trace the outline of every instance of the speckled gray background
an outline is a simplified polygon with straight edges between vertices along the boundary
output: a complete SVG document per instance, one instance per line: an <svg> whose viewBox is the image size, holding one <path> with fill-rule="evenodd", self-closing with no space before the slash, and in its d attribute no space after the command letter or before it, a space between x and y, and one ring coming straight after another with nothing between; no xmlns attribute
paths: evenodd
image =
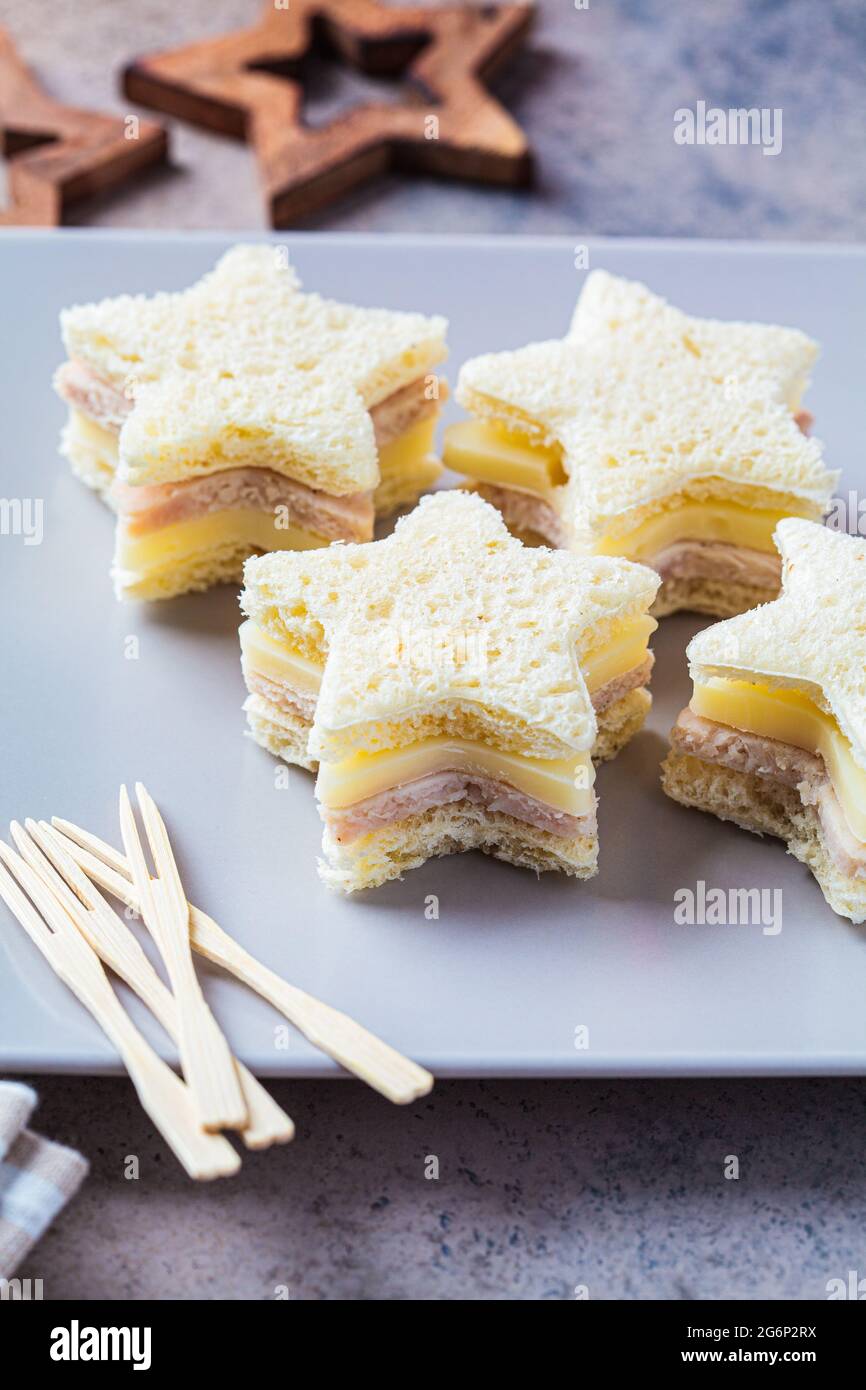
<svg viewBox="0 0 866 1390"><path fill-rule="evenodd" d="M94 1166L87 1185L19 1273L44 1280L47 1298L272 1298L281 1286L300 1299L569 1299L583 1285L591 1298L824 1298L827 1279L865 1272L866 1093L859 1082L450 1083L408 1111L397 1110L353 1083L277 1083L274 1091L299 1122L294 1145L247 1159L240 1177L225 1185L193 1188L181 1175L122 1081L39 1078L41 1131L84 1149ZM541 167L532 193L501 193L444 183L386 180L342 205L316 224L340 229L544 232L857 240L866 234L864 163L866 12L861 0L591 0L586 12L563 0L543 0L534 39L496 88L529 131ZM114 91L114 72L132 55L245 23L257 7L242 0L67 1L62 7L0 0L0 16L53 93L68 100L127 110ZM177 127L174 170L148 177L136 191L92 206L79 220L114 226L250 228L262 225L254 166L243 146ZM782 107L783 152L769 159L757 148L682 148L672 142L673 111L702 98L710 104ZM325 67L315 73L315 115L328 115L345 91ZM124 1179L123 1160L132 1153L142 1160L139 1181ZM740 1179L724 1179L725 1158L739 1157ZM424 1178L429 1154L439 1159L438 1181Z"/></svg>
<svg viewBox="0 0 866 1390"><path fill-rule="evenodd" d="M513 193L429 180L385 179L319 219L315 225L351 230L500 232L739 237L855 240L864 236L866 208L862 153L866 106L863 64L866 47L866 9L860 0L589 0L589 9L577 11L571 0L540 0L538 21L528 47L498 79L495 89L529 133L539 164L533 191ZM55 97L126 113L130 108L117 91L117 72L129 58L249 24L259 10L255 0L68 0L53 6L45 0L0 0L0 17ZM124 227L215 227L229 229L263 225L254 162L243 145L176 124L173 131L174 171L150 175L139 189L81 213L79 220ZM700 99L710 106L783 108L783 153L767 158L758 147L682 147L673 141L673 112ZM312 73L311 118L318 122L352 91L388 97L387 84L341 81L338 70L323 63Z"/></svg>

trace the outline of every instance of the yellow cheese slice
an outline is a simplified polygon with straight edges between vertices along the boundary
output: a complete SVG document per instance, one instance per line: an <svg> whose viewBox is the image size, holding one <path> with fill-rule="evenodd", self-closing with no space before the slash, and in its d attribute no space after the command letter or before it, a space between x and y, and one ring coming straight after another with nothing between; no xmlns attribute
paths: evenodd
<svg viewBox="0 0 866 1390"><path fill-rule="evenodd" d="M411 427L391 442L378 449L378 460L381 480L386 481L394 475L403 475L426 471L426 460L432 450L438 417L434 415Z"/></svg>
<svg viewBox="0 0 866 1390"><path fill-rule="evenodd" d="M592 790L594 770L588 754L565 760L545 760L499 751L483 743L444 735L400 748L371 753L360 752L338 763L320 765L315 792L321 804L330 809L343 809L376 794L416 780L431 773L449 771L486 774L531 796L538 801L575 816L587 814L594 805Z"/></svg>
<svg viewBox="0 0 866 1390"><path fill-rule="evenodd" d="M841 732L835 719L820 709L804 692L791 689L773 689L762 685L720 678L695 683L690 707L695 714L749 733L778 740L821 756L851 831L859 841L866 843L866 771L854 759L850 743Z"/></svg>
<svg viewBox="0 0 866 1390"><path fill-rule="evenodd" d="M103 427L77 409L70 407L68 425L71 436L79 443L90 447L108 460L112 460L115 468L117 464L118 448L118 433Z"/></svg>
<svg viewBox="0 0 866 1390"><path fill-rule="evenodd" d="M752 508L727 501L712 501L700 502L685 500L668 506L630 531L601 539L595 546L595 552L602 555L621 556L635 561L650 560L668 547L681 541L711 541L774 554L773 533L779 521L791 513L784 510Z"/></svg>
<svg viewBox="0 0 866 1390"><path fill-rule="evenodd" d="M443 462L447 468L470 476L475 480L535 493L546 499L552 488L561 485L567 480L561 462L561 451L555 447L547 448L533 445L525 436L501 426L474 420L454 424L445 431L443 449Z"/></svg>
<svg viewBox="0 0 866 1390"><path fill-rule="evenodd" d="M580 667L590 694L642 664L646 658L649 638L658 626L658 622L647 614L642 615L621 625L608 643L585 654L580 660Z"/></svg>
<svg viewBox="0 0 866 1390"><path fill-rule="evenodd" d="M251 550L273 551L283 549L300 550L328 545L326 538L296 527L276 527L274 512L251 509L227 509L160 528L136 537L129 537L121 520L118 525L115 567L142 577L170 569L194 554L206 554L225 545L248 545Z"/></svg>
<svg viewBox="0 0 866 1390"><path fill-rule="evenodd" d="M322 668L319 664L312 662L265 632L251 619L247 619L239 629L243 668L245 672L251 671L275 681L285 683L296 690L317 694L321 684Z"/></svg>
<svg viewBox="0 0 866 1390"><path fill-rule="evenodd" d="M248 619L239 630L244 666L272 680L283 682L299 690L317 692L321 682L321 667L305 658L286 644L265 633L252 619ZM644 614L621 625L609 642L602 647L583 656L580 665L590 693L638 666L645 661L649 637L659 624L648 615Z"/></svg>
<svg viewBox="0 0 866 1390"><path fill-rule="evenodd" d="M421 421L378 450L378 459L381 479L385 481L397 476L416 475L425 480L430 473L429 459L433 448L438 416L434 415ZM118 460L118 434L104 428L78 410L70 408L68 425L69 437L80 448L89 450L107 465L116 468ZM435 478L439 465L433 473Z"/></svg>
<svg viewBox="0 0 866 1390"><path fill-rule="evenodd" d="M772 536L778 522L793 511L789 504L785 510L753 508L724 500L699 502L685 498L672 500L666 508L629 531L618 532L600 540L595 548L597 554L620 556L634 560L648 560L679 541L696 540L720 542L775 554ZM452 426L445 432L443 460L446 466L479 481L533 493L550 502L551 488L566 481L558 450L535 447L526 436L487 422L472 420Z"/></svg>

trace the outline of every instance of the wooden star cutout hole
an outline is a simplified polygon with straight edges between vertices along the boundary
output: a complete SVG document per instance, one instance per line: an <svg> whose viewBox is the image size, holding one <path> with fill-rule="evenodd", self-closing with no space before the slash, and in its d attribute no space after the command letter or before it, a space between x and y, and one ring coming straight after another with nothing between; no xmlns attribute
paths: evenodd
<svg viewBox="0 0 866 1390"><path fill-rule="evenodd" d="M271 225L282 228L312 213L353 188L392 168L499 184L525 184L531 175L531 157L524 133L482 84L519 46L535 14L531 4L497 6L391 7L367 0L271 0L255 27L135 60L124 72L124 91L131 100L221 133L249 140L259 161ZM402 79L407 93L399 103L369 102L354 107L323 127L313 128L304 120L303 63L313 53L330 55L368 76Z"/></svg>

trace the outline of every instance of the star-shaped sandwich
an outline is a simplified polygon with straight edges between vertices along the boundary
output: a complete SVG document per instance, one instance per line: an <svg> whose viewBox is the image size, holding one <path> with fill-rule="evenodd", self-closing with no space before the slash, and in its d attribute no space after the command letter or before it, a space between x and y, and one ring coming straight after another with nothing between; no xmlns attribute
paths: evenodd
<svg viewBox="0 0 866 1390"><path fill-rule="evenodd" d="M672 750L663 767L663 788L673 799L713 813L756 832L774 834L787 842L788 850L811 868L833 910L857 923L866 920L866 542L800 519L780 522L775 535L782 561L782 594L777 600L700 632L687 648L695 692L671 733Z"/></svg>
<svg viewBox="0 0 866 1390"><path fill-rule="evenodd" d="M435 856L475 847L518 865L587 877L595 871L597 852L593 760L613 756L641 726L649 706L649 637L656 623L647 615L659 582L652 570L619 559L528 548L510 534L495 509L475 495L455 491L426 497L386 540L305 554L274 553L247 562L241 604L249 619L240 630L252 736L276 754L318 770L316 789L325 825L323 879L345 892L378 885Z"/></svg>
<svg viewBox="0 0 866 1390"><path fill-rule="evenodd" d="M65 310L60 321L69 360L57 372L56 387L71 409L62 446L77 474L105 495L118 514L114 575L118 597L161 598L240 577L244 559L257 551L312 548L335 540L370 540L375 515L415 501L441 470L431 449L443 390L433 370L445 357L445 319L413 313L353 307L303 292L281 246L237 246L223 256L216 267L188 290L149 297L127 295Z"/></svg>
<svg viewBox="0 0 866 1390"><path fill-rule="evenodd" d="M456 397L476 418L448 429L443 459L500 509L511 528L582 554L617 554L652 565L664 580L655 611L659 616L685 607L723 617L772 598L778 593L779 567L771 537L778 521L789 514L819 520L827 509L836 477L823 467L820 444L803 433L808 421L800 403L816 353L815 344L796 329L691 318L640 285L595 270L588 278L566 338L475 358L461 368Z"/></svg>

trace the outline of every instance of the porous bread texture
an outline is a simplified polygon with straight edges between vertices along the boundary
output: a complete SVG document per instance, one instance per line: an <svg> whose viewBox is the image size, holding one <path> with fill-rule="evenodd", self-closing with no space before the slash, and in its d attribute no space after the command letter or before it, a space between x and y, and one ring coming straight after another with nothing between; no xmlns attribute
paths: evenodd
<svg viewBox="0 0 866 1390"><path fill-rule="evenodd" d="M809 375L818 355L818 344L799 329L759 323L700 318L687 315L640 283L599 270L589 273L578 301L567 337L574 343L586 343L623 332L652 351L665 341L675 348L681 346L712 360L714 373L731 383L744 376L767 373L779 380L784 399L792 411L796 410L809 383Z"/></svg>
<svg viewBox="0 0 866 1390"><path fill-rule="evenodd" d="M138 481L161 481L166 477L158 456L155 473L148 472L154 446L148 427L128 429L138 412L151 410L150 423L161 431L185 433L184 413L192 393L199 394L200 424L208 422L198 442L204 451L212 438L216 451L211 467L237 466L220 458L219 449L233 423L232 410L250 413L249 398L259 399L251 418L253 431L243 463L258 463L262 441L259 431L273 429L272 448L276 450L284 429L283 408L296 386L285 379L298 372L312 380L318 374L340 384L352 402L351 419L434 369L447 356L444 341L447 324L443 318L345 305L303 292L277 246L239 246L231 249L204 278L183 292L118 297L67 309L61 315L62 336L70 359L82 361L118 390L137 389L136 403L121 440L121 476ZM344 466L370 472L371 459L368 433L353 438L353 442ZM226 388L221 402L230 415L219 426L212 417L220 402L210 399L215 378L238 382L249 377L249 387ZM178 380L187 382L156 403L146 388ZM348 483L340 472L341 491L359 490L356 482ZM181 462L171 477L187 476ZM271 421L269 411L272 400L277 414ZM316 402L320 388L310 385Z"/></svg>
<svg viewBox="0 0 866 1390"><path fill-rule="evenodd" d="M776 597L777 589L697 577L693 578L668 578L661 585L650 611L653 617L660 618L681 611L692 611L723 618L739 613ZM549 519L550 525L546 533L522 530L516 523L526 503L526 496L512 489L478 484L469 486L468 490L478 493L498 509L512 534L529 546L565 544L564 539L559 533L560 524L555 512L546 509L541 515ZM756 500L754 505L767 505ZM738 496L730 500L744 500Z"/></svg>
<svg viewBox="0 0 866 1390"><path fill-rule="evenodd" d="M653 617L660 618L681 611L690 611L720 618L724 618L748 611L757 605L773 600L775 592L765 587L705 578L671 578L665 580L650 611Z"/></svg>
<svg viewBox="0 0 866 1390"><path fill-rule="evenodd" d="M778 585L774 588L706 577L677 578L669 577L664 580L650 610L652 616L659 618L684 610L698 612L719 618L728 617L775 598L778 592ZM480 484L469 486L468 490L477 492L499 510L511 533L528 546L542 545L557 546L566 544L558 516L548 505L541 508L524 494L512 489ZM518 523L528 503L533 510L533 520L547 522L546 530L523 530ZM756 495L753 505L770 505L770 502L759 502ZM638 510L658 510L667 504L659 503L653 508ZM742 495L729 499L744 502ZM743 489L730 489L731 492L742 494ZM689 491L704 491L698 488Z"/></svg>
<svg viewBox="0 0 866 1390"><path fill-rule="evenodd" d="M650 692L644 687L638 687L625 695L597 715L597 736L592 752L593 762L608 761L615 757L622 749L641 729L651 709L652 699Z"/></svg>
<svg viewBox="0 0 866 1390"><path fill-rule="evenodd" d="M248 687L251 691L243 707L248 719L249 731L256 742L287 762L301 766L315 772L319 763L309 754L309 738L312 728L312 721L276 702L263 693L265 687L274 683L261 681L262 689L251 690L248 676ZM644 686L630 691L597 715L597 732L591 755L594 762L606 761L615 757L643 726L651 708L651 695Z"/></svg>
<svg viewBox="0 0 866 1390"><path fill-rule="evenodd" d="M61 434L61 454L69 460L74 473L111 505L109 491L118 467L118 435L104 429L72 407ZM413 469L384 469L379 465L376 475L380 480L374 491L373 502L377 516L387 516L399 508L413 505L423 492L430 489L442 473L442 465L436 455L430 453ZM237 424L236 420L227 427L230 439L236 432ZM321 487L320 475L317 470L315 486ZM154 414L158 409L158 397L154 397ZM332 491L338 495L339 482ZM158 448L160 441L154 440L153 445ZM189 426L184 426L185 432L189 435Z"/></svg>
<svg viewBox="0 0 866 1390"><path fill-rule="evenodd" d="M778 524L774 537L782 558L782 590L778 599L703 630L694 637L686 650L693 680L716 676L805 691L820 708L833 716L850 742L856 763L866 769L866 542L807 521L788 518Z"/></svg>
<svg viewBox="0 0 866 1390"><path fill-rule="evenodd" d="M242 707L247 717L250 736L261 746L274 755L293 765L297 765L312 772L316 771L318 764L310 758L308 751L309 735L312 723L301 716L276 707L259 694L250 694Z"/></svg>
<svg viewBox="0 0 866 1390"><path fill-rule="evenodd" d="M846 876L837 868L825 845L819 814L814 806L803 804L797 791L779 781L705 762L691 755L671 752L662 765L662 787L667 795L684 806L705 811L755 833L775 835L786 843L788 851L812 871L828 903L835 912L858 925L866 919L866 880Z"/></svg>
<svg viewBox="0 0 866 1390"><path fill-rule="evenodd" d="M364 545L333 545L327 551L270 554L247 562L242 607L264 630L325 667L310 745L312 756L336 762L358 750L372 751L409 743L446 731L487 741L504 750L555 759L593 748L596 718L575 656L604 625L646 612L660 582L655 572L623 560L527 548L510 536L499 514L478 496L458 491L428 495L385 541Z"/></svg>
<svg viewBox="0 0 866 1390"><path fill-rule="evenodd" d="M596 834L570 839L554 835L499 812L490 812L468 800L431 809L369 834L345 846L338 845L326 827L323 839L324 859L319 861L319 875L329 888L346 893L372 888L401 877L407 870L418 867L431 858L477 849L518 867L529 868L538 873L553 870L586 880L597 872L598 843Z"/></svg>
<svg viewBox="0 0 866 1390"><path fill-rule="evenodd" d="M155 484L253 465L284 474L311 487L335 496L375 489L379 476L373 424L358 393L349 385L318 372L283 371L271 373L265 381L242 371L236 375L204 370L198 373L176 373L135 390L135 407L120 430L121 478L130 484Z"/></svg>
<svg viewBox="0 0 866 1390"><path fill-rule="evenodd" d="M328 650L327 632L336 621L358 568L362 568L361 552L369 547L337 542L326 548L293 555L283 552L253 557L245 563L240 604L245 615L252 618L266 634L287 645L305 659L324 666Z"/></svg>
<svg viewBox="0 0 866 1390"><path fill-rule="evenodd" d="M444 360L447 322L443 317L347 305L302 291L298 277L285 259L284 248L266 244L234 246L221 257L214 269L185 291L152 295L125 295L66 309L61 314L61 331L69 358L85 362L120 391L131 381L155 381L173 370L205 371L229 356L246 361L252 374L266 376L289 365L307 371L324 362L334 374L353 382L368 409Z"/></svg>
<svg viewBox="0 0 866 1390"><path fill-rule="evenodd" d="M516 359L496 389L541 422L562 447L567 480L557 502L572 548L591 548L628 513L628 525L637 525L659 504L705 480L711 495L729 495L732 488L758 488L792 497L820 517L828 502L837 476L823 469L820 444L801 433L772 378L754 376L745 384L741 398L731 399L703 362L684 349L678 354L662 353L650 364L646 352L627 341L580 351L552 343L510 355Z"/></svg>
<svg viewBox="0 0 866 1390"><path fill-rule="evenodd" d="M796 499L798 511L820 518L828 504L837 475L823 468L820 443L801 434L792 414L792 404L804 385L815 350L802 333L759 325L723 324L688 318L637 286L655 308L619 321L611 314L592 313L570 337L474 358L461 368L455 396L470 411L526 433L534 443L559 446L568 481L557 501L572 549L590 548L628 514L628 524L636 524L659 502L704 483L712 496L741 490L749 505L756 505L751 489Z"/></svg>

